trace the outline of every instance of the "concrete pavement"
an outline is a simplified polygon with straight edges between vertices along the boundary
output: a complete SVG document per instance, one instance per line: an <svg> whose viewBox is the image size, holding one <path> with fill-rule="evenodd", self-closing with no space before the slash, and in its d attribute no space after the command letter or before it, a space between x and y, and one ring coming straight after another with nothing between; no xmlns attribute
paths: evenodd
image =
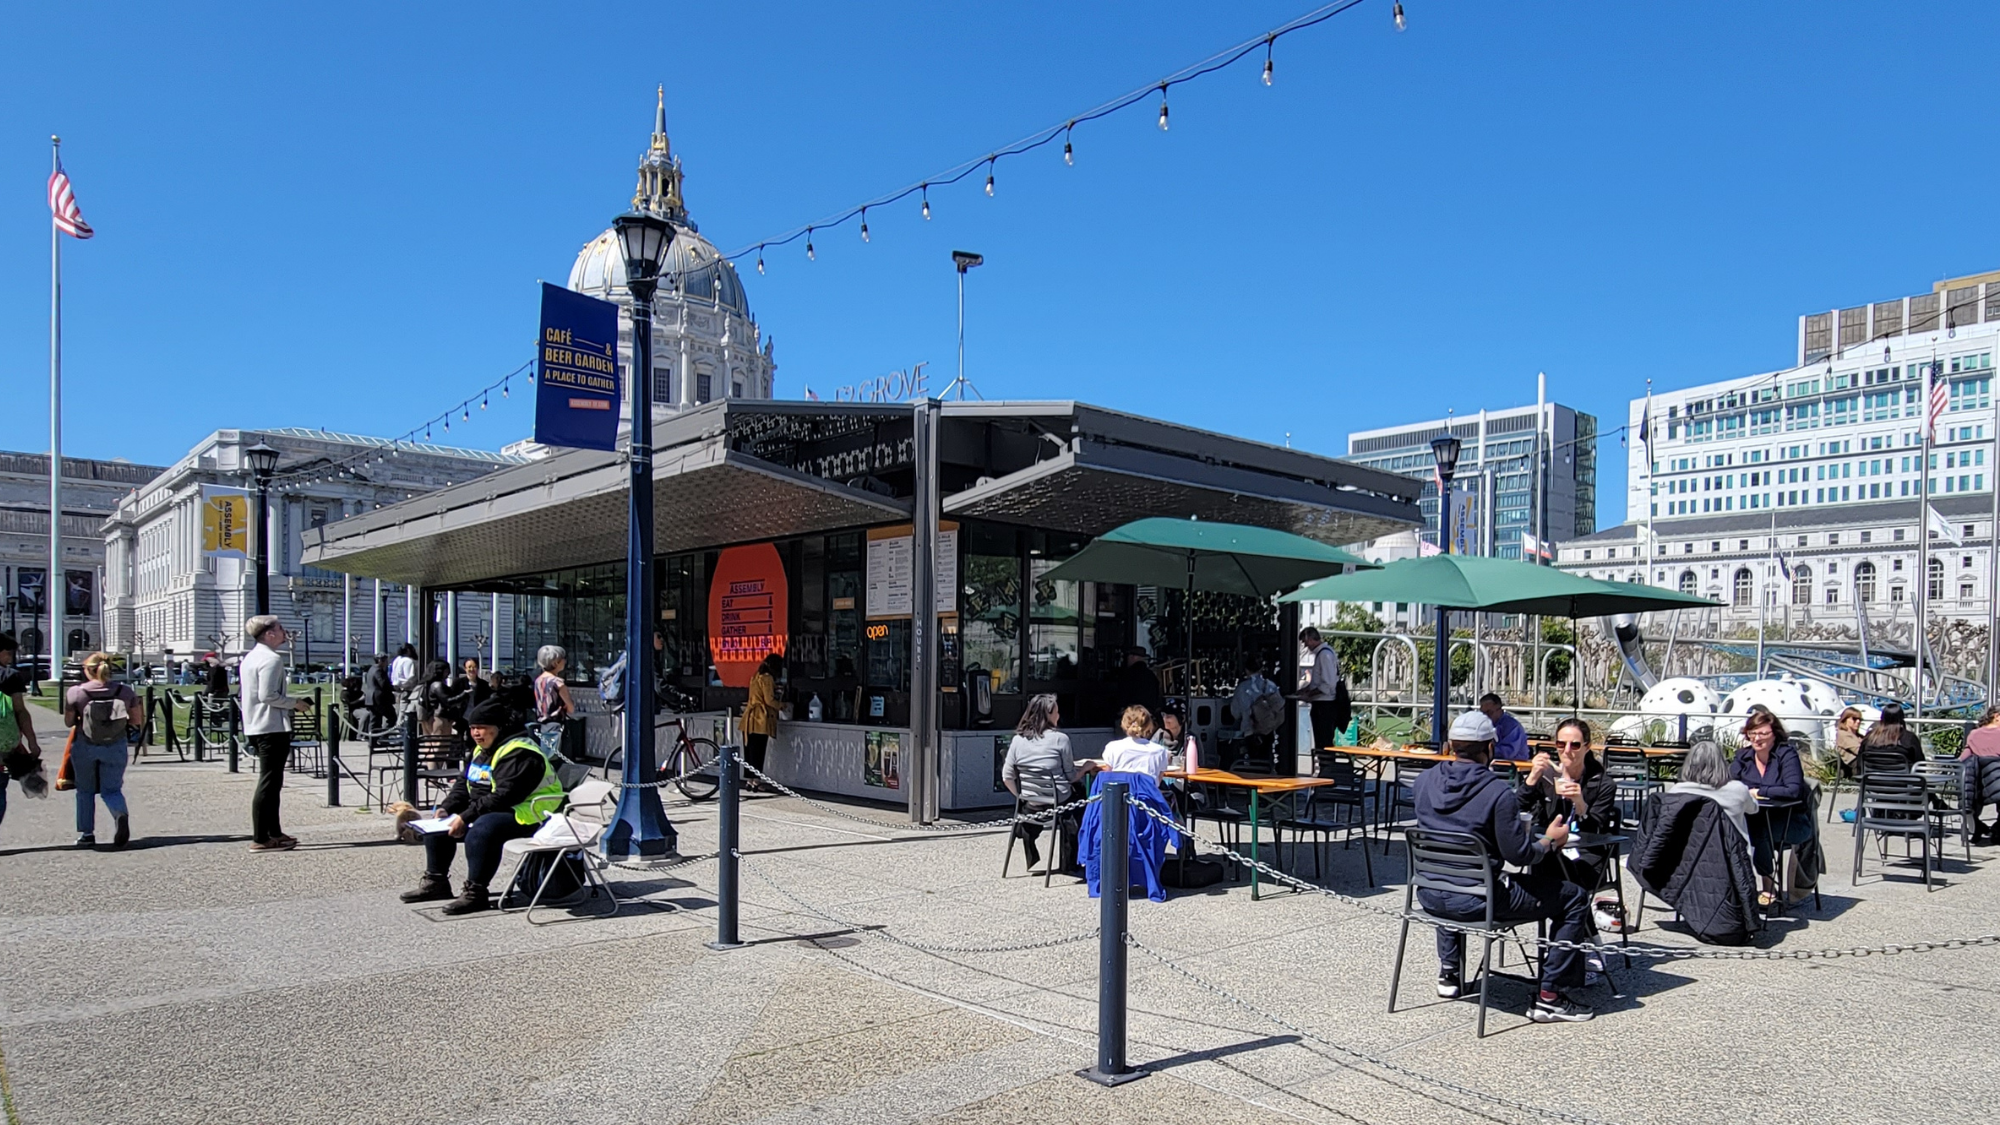
<svg viewBox="0 0 2000 1125"><path fill-rule="evenodd" d="M785 798L754 800L745 813L744 950L712 953L714 864L613 872L622 893L645 898L611 919L528 927L517 914L450 920L395 900L421 869L419 849L393 843L385 817L323 806L323 781L290 780L285 826L303 842L293 853L247 852L248 773L150 760L127 775L137 842L125 853L72 851L71 796L27 802L16 788L0 837L0 1040L15 1118L23 1125L144 1122L527 1122L1002 1123L1544 1120L1550 1110L1606 1121L1984 1120L2000 1089L1975 1047L2000 1032L1994 948L1827 962L1682 961L1614 973L1624 999L1593 989L1599 1019L1567 1028L1526 1025L1524 989L1498 982L1491 1038L1474 1040L1471 1004L1436 1001L1428 933L1413 933L1403 1012L1384 1011L1396 924L1317 895L1251 901L1240 883L1131 907L1134 936L1240 1003L1132 952L1132 1055L1152 1076L1110 1091L1072 1077L1093 1058L1096 945L1055 940L1095 930L1096 904L1073 882L998 876L1001 834L925 835L899 829L893 810L842 806L863 825ZM1847 833L1837 822L1824 835L1834 865L1824 911L1805 910L1773 948L1839 947L1993 932L2000 885L1992 848L1947 865L1944 888L1929 895L1906 873L1846 887ZM689 855L714 849L713 805L669 805ZM1358 852L1336 849L1328 885L1364 894ZM1395 878L1402 864L1377 852L1377 875ZM1650 925L1641 940L1689 944ZM1401 904L1397 887L1375 889L1374 902ZM943 952L943 948L1022 946L1007 952Z"/></svg>

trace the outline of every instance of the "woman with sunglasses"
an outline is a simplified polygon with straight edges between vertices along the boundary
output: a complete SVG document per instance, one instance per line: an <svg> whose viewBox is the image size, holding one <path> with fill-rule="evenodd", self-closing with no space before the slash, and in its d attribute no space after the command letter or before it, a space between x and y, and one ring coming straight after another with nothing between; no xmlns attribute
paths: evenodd
<svg viewBox="0 0 2000 1125"><path fill-rule="evenodd" d="M1522 809L1530 813L1532 824L1546 824L1558 818L1566 819L1571 833L1603 833L1616 830L1619 825L1616 783L1590 749L1591 733L1588 724L1580 718L1568 718L1559 723L1554 736L1558 755L1553 759L1545 752L1534 755L1524 779L1520 800ZM1571 849L1565 851L1560 865L1565 878L1590 892L1599 888L1608 851Z"/></svg>

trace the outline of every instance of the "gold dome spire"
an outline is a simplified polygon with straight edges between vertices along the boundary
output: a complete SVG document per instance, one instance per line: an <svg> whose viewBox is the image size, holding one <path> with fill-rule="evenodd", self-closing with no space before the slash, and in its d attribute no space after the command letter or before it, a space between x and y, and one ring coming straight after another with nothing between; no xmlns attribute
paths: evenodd
<svg viewBox="0 0 2000 1125"><path fill-rule="evenodd" d="M665 123L664 88L662 83L657 92L655 124L649 149L641 158L638 169L637 189L631 203L632 210L657 215L677 224L686 223L687 217L681 190L682 174L678 159L672 156Z"/></svg>

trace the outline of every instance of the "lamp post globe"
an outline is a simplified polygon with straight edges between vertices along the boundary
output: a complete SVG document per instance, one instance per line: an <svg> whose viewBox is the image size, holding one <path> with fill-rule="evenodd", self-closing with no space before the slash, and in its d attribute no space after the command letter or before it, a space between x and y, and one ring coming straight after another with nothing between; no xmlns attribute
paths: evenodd
<svg viewBox="0 0 2000 1125"><path fill-rule="evenodd" d="M1450 636L1449 609L1437 605L1434 648L1433 733L1440 750L1446 749L1446 733L1449 727L1448 704L1450 672ZM1438 546L1441 553L1449 554L1451 550L1451 487L1461 448L1461 439L1448 431L1431 442L1437 472L1438 490Z"/></svg>
<svg viewBox="0 0 2000 1125"><path fill-rule="evenodd" d="M253 476L257 490L257 513L255 575L255 606L257 615L269 614L270 610L269 565L269 519L268 506L269 486L279 459L279 451L261 441L243 451L243 457Z"/></svg>
<svg viewBox="0 0 2000 1125"><path fill-rule="evenodd" d="M626 686L623 720L623 780L616 815L602 839L605 856L661 855L672 850L674 835L655 787L645 784L656 780L654 713L654 655L650 644L654 599L653 560L654 529L650 387L652 367L652 305L674 229L666 219L650 212L637 211L621 215L612 223L623 258L633 332L633 367L626 379L630 418L629 462L630 468L626 616Z"/></svg>

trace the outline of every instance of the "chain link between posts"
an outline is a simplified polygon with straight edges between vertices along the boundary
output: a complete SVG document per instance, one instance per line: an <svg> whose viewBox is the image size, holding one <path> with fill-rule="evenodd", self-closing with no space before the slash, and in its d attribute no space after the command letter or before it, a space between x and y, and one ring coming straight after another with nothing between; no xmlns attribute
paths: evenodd
<svg viewBox="0 0 2000 1125"><path fill-rule="evenodd" d="M1569 950L1587 954L1614 955L1672 960L1800 961L1899 955L2000 945L2000 933L1975 937L1814 950L1752 949L1723 949L1575 942L1537 936L1533 937L1442 920L1419 913L1390 908L1305 881L1249 856L1225 849L1220 853L1230 861L1252 867L1266 877L1301 891L1317 894L1381 917L1401 921L1409 921L1471 937L1515 941L1548 949ZM1134 801L1131 806L1185 838L1194 839L1179 822L1145 804Z"/></svg>
<svg viewBox="0 0 2000 1125"><path fill-rule="evenodd" d="M991 831L1021 823L1046 824L1059 815L1082 808L1100 798L1093 796L1079 799L1040 812L1020 814L1001 820L961 824L890 823L853 814L838 807L808 797L772 778L746 761L742 763L743 769L783 793L831 816L889 831L912 831L944 834Z"/></svg>
<svg viewBox="0 0 2000 1125"><path fill-rule="evenodd" d="M761 871L738 851L737 859L745 871L806 912L844 929L873 936L918 952L930 954L987 954L1039 950L1098 940L1100 932L1097 928L1056 937L1017 943L982 946L957 946L915 942L892 933L886 929L842 918L801 898Z"/></svg>

